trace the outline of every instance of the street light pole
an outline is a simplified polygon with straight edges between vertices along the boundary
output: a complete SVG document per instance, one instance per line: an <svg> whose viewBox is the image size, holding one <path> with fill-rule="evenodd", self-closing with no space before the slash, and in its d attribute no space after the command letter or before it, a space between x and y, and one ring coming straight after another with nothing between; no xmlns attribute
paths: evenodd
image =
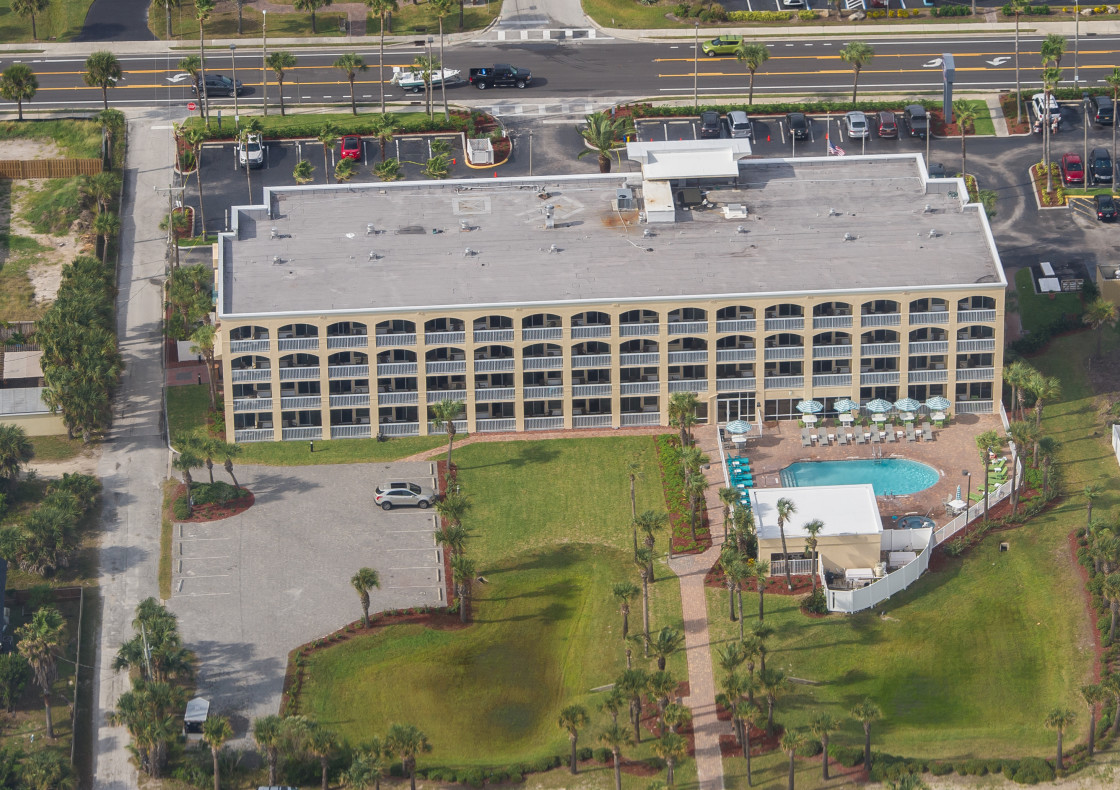
<svg viewBox="0 0 1120 790"><path fill-rule="evenodd" d="M233 80L233 94L235 109L235 132L239 126L238 96L237 83L236 60L235 54L236 50L236 44L230 44L229 48L231 52L231 56Z"/></svg>
<svg viewBox="0 0 1120 790"><path fill-rule="evenodd" d="M965 502L966 525L968 520L968 511L970 506L971 484L971 474L969 470L962 470L962 475L966 477L967 483Z"/></svg>
<svg viewBox="0 0 1120 790"><path fill-rule="evenodd" d="M1079 29L1080 7L1078 2L1075 6L1075 40L1074 63L1074 79L1075 87L1079 80L1078 73L1079 45Z"/></svg>
<svg viewBox="0 0 1120 790"><path fill-rule="evenodd" d="M694 22L694 107L698 109L698 59L699 47L698 40L699 22Z"/></svg>
<svg viewBox="0 0 1120 790"><path fill-rule="evenodd" d="M267 8L262 11L262 34L263 38L262 59L263 106L263 115L268 116L268 90L267 67Z"/></svg>

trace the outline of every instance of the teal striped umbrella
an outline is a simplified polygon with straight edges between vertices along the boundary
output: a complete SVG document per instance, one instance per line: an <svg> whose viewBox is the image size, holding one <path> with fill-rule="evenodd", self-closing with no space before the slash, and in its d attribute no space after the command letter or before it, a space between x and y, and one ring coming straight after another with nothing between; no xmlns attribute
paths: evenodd
<svg viewBox="0 0 1120 790"><path fill-rule="evenodd" d="M794 407L800 412L804 414L815 414L820 412L824 409L824 405L820 401L812 400L802 400Z"/></svg>
<svg viewBox="0 0 1120 790"><path fill-rule="evenodd" d="M894 407L892 403L882 399L874 399L867 404L866 408L869 412L876 413L885 413L891 411Z"/></svg>
<svg viewBox="0 0 1120 790"><path fill-rule="evenodd" d="M940 412L950 408L952 404L948 399L941 396L933 396L925 401L925 405L932 411L936 411Z"/></svg>
<svg viewBox="0 0 1120 790"><path fill-rule="evenodd" d="M894 407L900 411L905 412L915 412L920 408L921 403L915 399L911 398L904 398L894 402Z"/></svg>
<svg viewBox="0 0 1120 790"><path fill-rule="evenodd" d="M743 420L735 420L726 424L725 429L731 434L738 435L747 434L752 430L752 426L750 423Z"/></svg>
<svg viewBox="0 0 1120 790"><path fill-rule="evenodd" d="M847 412L854 411L859 409L859 404L851 399L845 398L835 401L833 408L838 412Z"/></svg>

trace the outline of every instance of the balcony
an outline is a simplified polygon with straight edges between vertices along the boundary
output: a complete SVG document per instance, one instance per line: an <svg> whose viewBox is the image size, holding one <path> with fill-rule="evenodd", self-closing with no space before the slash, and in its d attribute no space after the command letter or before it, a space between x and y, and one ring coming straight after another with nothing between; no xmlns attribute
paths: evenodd
<svg viewBox="0 0 1120 790"><path fill-rule="evenodd" d="M376 347L399 347L412 346L416 345L417 337L416 333L387 333L376 335Z"/></svg>
<svg viewBox="0 0 1120 790"><path fill-rule="evenodd" d="M369 393L355 393L351 394L329 395L329 406L332 408L357 407L365 407L371 405L371 397Z"/></svg>
<svg viewBox="0 0 1120 790"><path fill-rule="evenodd" d="M476 359L474 362L474 373L480 373L510 371L515 370L516 364L516 360L512 357L508 358L494 358Z"/></svg>
<svg viewBox="0 0 1120 790"><path fill-rule="evenodd" d="M804 376L766 376L764 379L764 385L766 389L801 389L804 385Z"/></svg>
<svg viewBox="0 0 1120 790"><path fill-rule="evenodd" d="M435 332L425 333L424 339L425 345L456 345L465 343L466 335L465 331L450 331L448 332Z"/></svg>
<svg viewBox="0 0 1120 790"><path fill-rule="evenodd" d="M573 397L581 398L594 397L610 397L612 393L612 385L607 382L602 384L596 384L576 385L572 387L572 393Z"/></svg>
<svg viewBox="0 0 1120 790"><path fill-rule="evenodd" d="M428 404L437 403L443 401L453 401L462 402L467 399L467 394L465 389L460 389L456 390L429 390L426 394L426 401Z"/></svg>
<svg viewBox="0 0 1120 790"><path fill-rule="evenodd" d="M967 401L957 401L954 409L957 414L966 414L970 413L979 414L993 413L993 400L969 400Z"/></svg>
<svg viewBox="0 0 1120 790"><path fill-rule="evenodd" d="M658 394L660 391L660 382L656 381L646 381L642 382L634 382L624 383L620 385L620 394L624 396L629 396L645 394Z"/></svg>
<svg viewBox="0 0 1120 790"><path fill-rule="evenodd" d="M805 350L803 346L784 346L782 347L769 347L764 349L764 360L784 360L803 359L805 354Z"/></svg>
<svg viewBox="0 0 1120 790"><path fill-rule="evenodd" d="M240 412L265 411L271 411L273 402L271 398L244 398L233 400L233 409L235 413Z"/></svg>
<svg viewBox="0 0 1120 790"><path fill-rule="evenodd" d="M243 429L234 431L235 443L244 443L266 441L274 441L274 430L270 428L268 429Z"/></svg>
<svg viewBox="0 0 1120 790"><path fill-rule="evenodd" d="M669 335L679 335L706 334L708 331L709 321L681 321L677 322L668 322L667 329Z"/></svg>
<svg viewBox="0 0 1120 790"><path fill-rule="evenodd" d="M584 326L572 326L570 330L570 338L575 339L610 337L611 332L611 327L608 325L588 325Z"/></svg>
<svg viewBox="0 0 1120 790"><path fill-rule="evenodd" d="M870 344L861 344L860 349L861 356L898 356L901 349L901 343L872 343Z"/></svg>
<svg viewBox="0 0 1120 790"><path fill-rule="evenodd" d="M648 336L654 336L659 334L660 330L660 325L656 323L639 323L635 324L619 324L619 333L620 337Z"/></svg>
<svg viewBox="0 0 1120 790"><path fill-rule="evenodd" d="M716 327L717 333L736 333L755 332L757 323L756 319L737 319L735 320L722 320L716 322Z"/></svg>
<svg viewBox="0 0 1120 790"><path fill-rule="evenodd" d="M948 341L919 341L908 343L908 353L912 355L943 354L948 353Z"/></svg>
<svg viewBox="0 0 1120 790"><path fill-rule="evenodd" d="M957 312L957 319L958 323L990 323L996 321L996 311L993 309L978 309L976 310L963 310Z"/></svg>
<svg viewBox="0 0 1120 790"><path fill-rule="evenodd" d="M473 337L475 343L509 342L514 340L515 334L513 328L507 329L474 330Z"/></svg>
<svg viewBox="0 0 1120 790"><path fill-rule="evenodd" d="M387 437L408 436L414 436L419 435L419 423L415 422L383 422L378 427L378 432Z"/></svg>
<svg viewBox="0 0 1120 790"><path fill-rule="evenodd" d="M231 372L231 383L256 382L266 382L271 380L272 369L268 368L260 368L254 369L251 368L247 369L233 369Z"/></svg>
<svg viewBox="0 0 1120 790"><path fill-rule="evenodd" d="M716 354L716 362L753 361L756 359L756 349L751 348L747 349L717 349Z"/></svg>
<svg viewBox="0 0 1120 790"><path fill-rule="evenodd" d="M379 363L376 367L378 377L404 376L417 374L418 367L416 362L396 362L392 363Z"/></svg>
<svg viewBox="0 0 1120 790"><path fill-rule="evenodd" d="M522 368L526 371L543 370L562 369L564 365L563 357L559 355L555 356L529 357L524 357L522 361Z"/></svg>
<svg viewBox="0 0 1120 790"><path fill-rule="evenodd" d="M266 352L270 350L270 342L268 339L258 340L253 339L249 340L233 340L229 341L229 349L230 353Z"/></svg>
<svg viewBox="0 0 1120 790"><path fill-rule="evenodd" d="M339 336L327 336L327 349L335 349L367 348L369 341L368 335L339 335ZM379 341L377 345L382 345Z"/></svg>
<svg viewBox="0 0 1120 790"><path fill-rule="evenodd" d="M310 380L320 378L321 370L320 366L303 366L299 367L288 367L279 369L281 381Z"/></svg>
<svg viewBox="0 0 1120 790"><path fill-rule="evenodd" d="M330 438L335 439L358 438L371 438L372 434L372 430L371 425L367 424L347 425L333 425L330 429Z"/></svg>
<svg viewBox="0 0 1120 790"><path fill-rule="evenodd" d="M333 379L356 378L367 378L370 373L370 367L367 363L366 365L332 365L328 367L328 378Z"/></svg>
<svg viewBox="0 0 1120 790"><path fill-rule="evenodd" d="M317 350L319 347L319 341L318 337L300 337L296 338L284 338L278 340L278 348L280 351L303 350Z"/></svg>
<svg viewBox="0 0 1120 790"><path fill-rule="evenodd" d="M849 328L853 326L853 315L834 315L832 316L815 316L813 319L813 329L817 330L822 329Z"/></svg>
<svg viewBox="0 0 1120 790"><path fill-rule="evenodd" d="M612 414L590 414L588 415L575 415L573 418L573 428L598 428L611 427Z"/></svg>
<svg viewBox="0 0 1120 790"><path fill-rule="evenodd" d="M461 435L466 433L468 428L468 421L465 419L453 420L452 424L456 432ZM429 435L446 435L447 431L442 426L435 423L430 423Z"/></svg>
<svg viewBox="0 0 1120 790"><path fill-rule="evenodd" d="M913 326L948 324L950 315L948 311L942 311L920 312L910 313L908 317L909 324Z"/></svg>
<svg viewBox="0 0 1120 790"><path fill-rule="evenodd" d="M321 396L292 396L290 397L281 397L280 401L282 410L321 409Z"/></svg>
<svg viewBox="0 0 1120 790"><path fill-rule="evenodd" d="M845 345L825 345L813 346L812 351L812 359L849 358L852 356L853 346L849 344Z"/></svg>
<svg viewBox="0 0 1120 790"><path fill-rule="evenodd" d="M493 388L476 388L475 393L475 400L479 402L497 401L514 400L516 396L516 389L511 387Z"/></svg>
<svg viewBox="0 0 1120 790"><path fill-rule="evenodd" d="M660 356L659 352L653 352L651 353L636 353L620 354L620 366L647 366L658 365L660 361Z"/></svg>
<svg viewBox="0 0 1120 790"><path fill-rule="evenodd" d="M708 383L707 379L683 379L683 380L668 381L668 390L670 393L683 392L688 392L699 393L708 391Z"/></svg>
<svg viewBox="0 0 1120 790"><path fill-rule="evenodd" d="M444 361L434 361L426 362L425 366L425 370L428 375L439 374L444 374L465 373L467 369L467 364L465 360L448 360Z"/></svg>
<svg viewBox="0 0 1120 790"><path fill-rule="evenodd" d="M753 376L748 378L729 378L717 379L716 386L717 392L744 391L753 391L756 387L756 380Z"/></svg>
<svg viewBox="0 0 1120 790"><path fill-rule="evenodd" d="M849 374L817 374L812 377L813 387L850 387L852 383L852 376Z"/></svg>
<svg viewBox="0 0 1120 790"><path fill-rule="evenodd" d="M935 370L912 370L908 372L908 381L913 384L920 383L943 383L948 381L948 370L940 369L942 370L933 369Z"/></svg>
<svg viewBox="0 0 1120 790"><path fill-rule="evenodd" d="M668 352L668 360L669 364L689 364L706 363L708 360L708 351L704 350L694 350L690 351L672 351Z"/></svg>
<svg viewBox="0 0 1120 790"><path fill-rule="evenodd" d="M861 315L861 327L876 327L897 326L901 324L901 313L870 313Z"/></svg>
<svg viewBox="0 0 1120 790"><path fill-rule="evenodd" d="M645 426L656 426L660 424L660 413L656 411L651 412L624 413L620 415L620 427Z"/></svg>
<svg viewBox="0 0 1120 790"><path fill-rule="evenodd" d="M503 432L516 430L516 418L487 418L476 420L476 430L479 432Z"/></svg>
<svg viewBox="0 0 1120 790"><path fill-rule="evenodd" d="M956 371L956 377L957 381L991 381L994 377L994 367L974 367L972 368L958 368Z"/></svg>
<svg viewBox="0 0 1120 790"><path fill-rule="evenodd" d="M564 393L562 386L530 386L523 389L523 398L527 400L550 399L562 398Z"/></svg>
<svg viewBox="0 0 1120 790"><path fill-rule="evenodd" d="M965 340L958 340L956 346L957 353L980 352L991 351L995 351L995 339L969 339Z"/></svg>
<svg viewBox="0 0 1120 790"><path fill-rule="evenodd" d="M321 426L307 426L303 427L282 428L282 437L283 441L316 440L322 439L323 431Z"/></svg>
<svg viewBox="0 0 1120 790"><path fill-rule="evenodd" d="M418 392L412 391L391 391L387 392L379 392L377 398L377 402L379 406L399 405L412 405L418 403ZM332 406L334 405L332 396Z"/></svg>
<svg viewBox="0 0 1120 790"><path fill-rule="evenodd" d="M563 416L551 416L549 417L530 417L525 419L525 430L550 430L563 429L564 425L564 420Z"/></svg>
<svg viewBox="0 0 1120 790"><path fill-rule="evenodd" d="M861 372L860 377L860 386L898 384L900 380L900 373L897 371L881 371L879 372Z"/></svg>
<svg viewBox="0 0 1120 790"><path fill-rule="evenodd" d="M764 327L766 331L792 330L803 330L805 322L803 317L776 317L774 318L766 318L764 322Z"/></svg>
<svg viewBox="0 0 1120 790"><path fill-rule="evenodd" d="M591 355L576 355L571 358L571 364L572 368L595 368L610 367L611 363L611 354L593 354Z"/></svg>
<svg viewBox="0 0 1120 790"><path fill-rule="evenodd" d="M522 341L534 341L555 339L559 339L563 337L563 327L542 327L540 328L530 328L522 330Z"/></svg>

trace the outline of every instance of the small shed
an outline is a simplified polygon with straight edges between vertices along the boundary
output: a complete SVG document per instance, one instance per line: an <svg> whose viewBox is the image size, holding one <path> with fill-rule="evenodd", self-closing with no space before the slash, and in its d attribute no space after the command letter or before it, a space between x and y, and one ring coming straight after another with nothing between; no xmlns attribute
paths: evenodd
<svg viewBox="0 0 1120 790"><path fill-rule="evenodd" d="M184 733L189 744L201 740L203 724L207 721L210 704L208 700L197 696L188 701L184 717Z"/></svg>

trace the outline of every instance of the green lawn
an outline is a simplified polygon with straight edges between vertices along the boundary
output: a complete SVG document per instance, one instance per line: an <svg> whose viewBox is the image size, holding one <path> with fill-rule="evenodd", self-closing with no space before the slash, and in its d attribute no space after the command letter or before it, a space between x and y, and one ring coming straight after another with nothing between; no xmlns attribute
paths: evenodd
<svg viewBox="0 0 1120 790"><path fill-rule="evenodd" d="M1066 293L1056 294L1053 299L1048 296L1035 293L1030 270L1025 268L1018 270L1015 274L1017 305L1023 328L1029 331L1036 331L1055 322L1064 314L1081 314L1083 310L1079 294Z"/></svg>
<svg viewBox="0 0 1120 790"><path fill-rule="evenodd" d="M582 703L593 717L583 744L591 745L608 719L596 709L603 696L590 690L610 683L625 667L620 615L609 591L613 581L636 578L630 559L628 482L622 469L627 460L637 456L645 470L637 490L639 510L662 506L653 440L649 436L475 444L456 451L460 480L473 505L465 521L472 534L466 548L488 583L476 585L475 624L462 631L436 631L417 626L393 626L313 655L300 712L332 723L354 743L384 730L393 721L414 722L429 735L435 749L422 766L502 765L567 752L567 735L555 725L560 707ZM658 581L651 586L651 626L681 628L679 584L662 562L657 562ZM670 658L669 669L681 680L686 679L685 657L680 651ZM640 600L633 608L631 631L641 628ZM650 757L648 740L628 757ZM652 668L638 653L634 666Z"/></svg>
<svg viewBox="0 0 1120 790"><path fill-rule="evenodd" d="M34 460L42 462L55 462L68 460L77 456L88 450L89 446L84 444L81 439L69 439L64 435L57 436L43 436L29 437L34 447Z"/></svg>
<svg viewBox="0 0 1120 790"><path fill-rule="evenodd" d="M47 9L36 15L36 30L39 42L52 40L69 41L80 32L84 19L93 0L52 0ZM0 0L0 40L8 43L21 42L32 42L31 20L13 13L11 0Z"/></svg>
<svg viewBox="0 0 1120 790"><path fill-rule="evenodd" d="M627 0L582 0L582 6L585 13L600 24L609 28L638 29L680 28L685 29L685 24L665 18L672 8L671 4L646 5ZM718 31L714 29L709 38L713 37ZM702 38L708 30L701 31Z"/></svg>
<svg viewBox="0 0 1120 790"><path fill-rule="evenodd" d="M336 135L349 134L371 134L380 114L372 111L364 111L356 116L349 112L339 113L289 114L282 117L274 108L269 116L248 113L241 115L243 124L251 117L258 121L266 138L316 137L327 123L334 124ZM396 112L392 115L398 126L399 133L419 132L428 121L428 114L421 112ZM232 119L224 118L222 129L218 129L216 116L212 116L210 135L214 137L230 136L234 135ZM316 146L309 148L305 156L318 167L322 167L322 149ZM185 128L203 127L202 118L192 117L183 124ZM437 117L442 121L442 115Z"/></svg>
<svg viewBox="0 0 1120 790"><path fill-rule="evenodd" d="M0 121L0 140L25 139L34 139L54 142L66 157L75 158L96 158L100 156L101 138L101 126L97 122L80 120L28 120L23 122L11 121ZM1 10L7 0L0 0ZM2 16L0 16L0 30L2 30Z"/></svg>

